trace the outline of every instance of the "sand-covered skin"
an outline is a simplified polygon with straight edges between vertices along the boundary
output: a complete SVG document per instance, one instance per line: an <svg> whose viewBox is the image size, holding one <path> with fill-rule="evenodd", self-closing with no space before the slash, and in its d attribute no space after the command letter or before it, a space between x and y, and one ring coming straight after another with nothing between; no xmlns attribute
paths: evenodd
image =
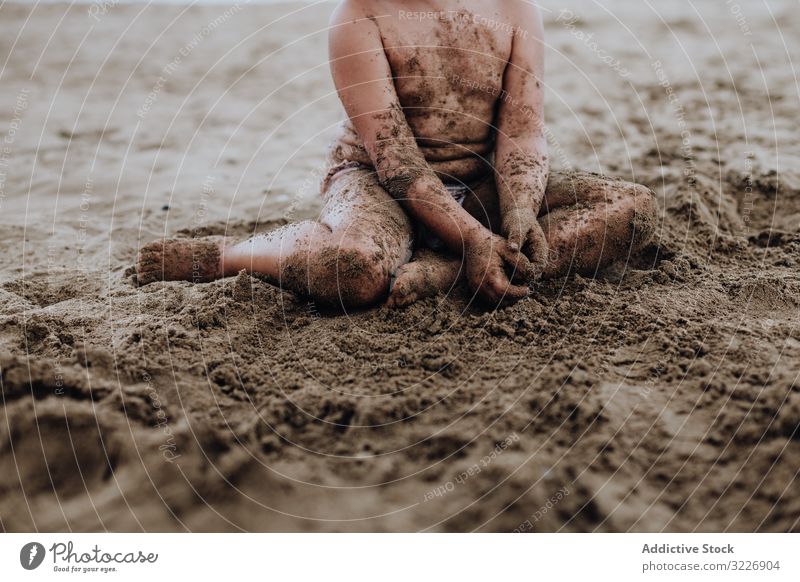
<svg viewBox="0 0 800 582"><path fill-rule="evenodd" d="M196 283L210 282L220 277L222 273L220 262L221 252L226 240L224 237L202 237L185 239L158 239L142 246L139 250L136 261L136 281L140 286L159 281L190 281Z"/></svg>
<svg viewBox="0 0 800 582"><path fill-rule="evenodd" d="M207 284L172 282L136 286L133 267L138 246L155 238L213 235L245 236L317 214L326 147L340 114L325 62L327 10L293 5L201 8L118 6L94 20L83 7L2 5L0 13L0 264L0 358L3 404L0 426L0 526L4 530L172 530L705 531L783 531L799 529L800 320L800 158L797 85L789 60L798 58L796 2L775 0L759 11L744 6L744 21L711 0L655 8L628 0L607 3L612 14L575 1L573 18L547 1L548 64L546 81L550 154L555 168L604 172L654 189L661 216L654 246L595 280L573 277L540 284L531 298L492 314L472 306L458 288L450 298L428 298L403 310L378 309L337 316L245 274Z"/></svg>

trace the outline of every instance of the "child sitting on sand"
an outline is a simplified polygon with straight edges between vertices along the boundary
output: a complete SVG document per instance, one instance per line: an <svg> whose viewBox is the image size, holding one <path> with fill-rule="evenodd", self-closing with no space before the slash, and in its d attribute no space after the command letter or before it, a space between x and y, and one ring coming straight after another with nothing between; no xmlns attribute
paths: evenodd
<svg viewBox="0 0 800 582"><path fill-rule="evenodd" d="M657 219L653 192L642 186L587 173L549 173L543 121L543 30L537 8L523 0L411 0L344 0L332 16L329 41L332 76L348 118L341 125L328 154L330 169L321 187L325 205L317 221L297 222L239 243L223 238L158 240L141 248L137 264L139 284L163 280L207 281L245 271L264 275L282 287L324 303L349 307L370 305L388 298L389 306L401 306L448 289L462 277L478 296L495 305L526 297L531 280L563 276L571 271L588 274L640 250L651 239Z"/></svg>

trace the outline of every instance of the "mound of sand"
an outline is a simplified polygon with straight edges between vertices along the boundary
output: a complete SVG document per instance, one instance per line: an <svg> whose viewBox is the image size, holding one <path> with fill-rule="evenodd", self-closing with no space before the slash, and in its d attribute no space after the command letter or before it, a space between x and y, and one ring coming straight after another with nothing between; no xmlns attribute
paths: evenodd
<svg viewBox="0 0 800 582"><path fill-rule="evenodd" d="M91 16L85 7L1 5L0 22L0 323L0 364L4 418L0 425L0 523L4 530L489 530L493 531L790 530L798 528L800 305L800 158L797 86L785 41L800 34L794 2L777 0L737 15L708 0L680 9L619 0L606 11L574 1L571 14L548 1L548 114L553 165L610 173L645 184L657 191L662 214L658 240L647 252L592 279L573 277L541 286L533 298L496 313L483 313L458 292L399 310L333 314L245 275L209 284L165 283L135 288L131 269L138 244L162 235L247 234L315 214L325 145L340 112L325 62L327 10L296 5L198 8L121 6Z"/></svg>

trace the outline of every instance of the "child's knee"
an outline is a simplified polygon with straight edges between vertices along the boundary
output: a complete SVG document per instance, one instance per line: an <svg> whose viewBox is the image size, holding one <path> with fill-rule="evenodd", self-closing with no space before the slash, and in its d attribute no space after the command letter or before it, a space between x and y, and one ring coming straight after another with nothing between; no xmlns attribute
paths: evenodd
<svg viewBox="0 0 800 582"><path fill-rule="evenodd" d="M631 211L631 239L634 249L639 250L646 246L652 239L656 231L658 214L657 209L657 205L654 192L643 185L635 184L632 189Z"/></svg>
<svg viewBox="0 0 800 582"><path fill-rule="evenodd" d="M385 296L389 285L389 273L379 250L342 240L338 245L326 245L308 255L307 266L308 292L321 303L351 307L358 307L373 304Z"/></svg>

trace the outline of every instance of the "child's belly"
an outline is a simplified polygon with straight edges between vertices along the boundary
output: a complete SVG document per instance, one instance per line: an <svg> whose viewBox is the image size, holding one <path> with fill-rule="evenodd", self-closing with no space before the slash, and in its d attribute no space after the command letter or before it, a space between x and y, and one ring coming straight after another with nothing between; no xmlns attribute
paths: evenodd
<svg viewBox="0 0 800 582"><path fill-rule="evenodd" d="M458 183L471 184L481 179L492 171L494 142L490 139L475 143L451 143L445 139L417 137L417 141L421 152L433 170L442 181L449 184ZM361 140L349 119L341 122L329 147L328 154L328 166L333 167L350 162L356 162L367 167L372 167L372 163Z"/></svg>

